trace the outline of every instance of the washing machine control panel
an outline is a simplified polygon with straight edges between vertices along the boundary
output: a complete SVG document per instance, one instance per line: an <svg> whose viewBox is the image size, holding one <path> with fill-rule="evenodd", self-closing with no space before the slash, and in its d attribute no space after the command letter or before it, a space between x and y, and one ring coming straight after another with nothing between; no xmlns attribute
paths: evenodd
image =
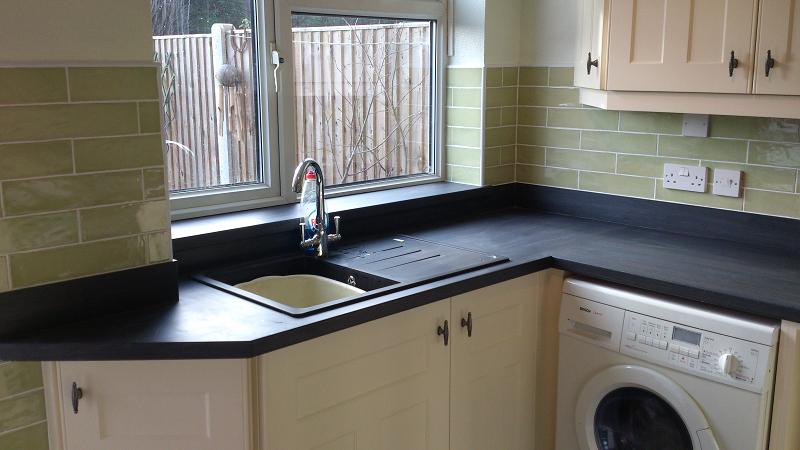
<svg viewBox="0 0 800 450"><path fill-rule="evenodd" d="M770 352L767 346L698 329L629 311L625 311L624 324L620 351L626 354L675 368L687 372L757 392L761 391L766 374Z"/></svg>

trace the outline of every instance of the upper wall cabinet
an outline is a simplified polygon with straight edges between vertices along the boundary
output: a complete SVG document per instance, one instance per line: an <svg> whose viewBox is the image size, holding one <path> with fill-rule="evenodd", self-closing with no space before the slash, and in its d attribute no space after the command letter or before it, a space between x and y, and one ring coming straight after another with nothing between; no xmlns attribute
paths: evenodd
<svg viewBox="0 0 800 450"><path fill-rule="evenodd" d="M794 0L762 0L760 9L758 42L755 65L755 93L762 94L800 95L800 1Z"/></svg>

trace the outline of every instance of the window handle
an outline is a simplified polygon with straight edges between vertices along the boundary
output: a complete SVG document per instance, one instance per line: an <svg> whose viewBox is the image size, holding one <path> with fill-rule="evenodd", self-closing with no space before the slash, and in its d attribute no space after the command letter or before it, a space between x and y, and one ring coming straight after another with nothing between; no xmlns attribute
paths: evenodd
<svg viewBox="0 0 800 450"><path fill-rule="evenodd" d="M285 62L284 58L280 56L280 54L277 49L274 48L276 44L272 44L273 49L271 50L272 64L274 65L274 69L273 74L275 86L275 92L277 93L279 90L278 73L278 69L279 71L281 65Z"/></svg>

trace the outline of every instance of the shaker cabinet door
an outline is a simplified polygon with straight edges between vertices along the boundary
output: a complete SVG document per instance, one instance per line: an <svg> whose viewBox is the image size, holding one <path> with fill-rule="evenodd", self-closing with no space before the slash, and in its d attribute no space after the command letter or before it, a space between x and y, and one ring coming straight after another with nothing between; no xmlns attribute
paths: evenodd
<svg viewBox="0 0 800 450"><path fill-rule="evenodd" d="M578 0L578 21L576 33L576 52L574 56L574 86L596 89L605 89L606 46L608 11L610 0Z"/></svg>
<svg viewBox="0 0 800 450"><path fill-rule="evenodd" d="M755 87L756 94L800 95L800 1L794 0L761 0L758 45L754 67L756 76Z"/></svg>

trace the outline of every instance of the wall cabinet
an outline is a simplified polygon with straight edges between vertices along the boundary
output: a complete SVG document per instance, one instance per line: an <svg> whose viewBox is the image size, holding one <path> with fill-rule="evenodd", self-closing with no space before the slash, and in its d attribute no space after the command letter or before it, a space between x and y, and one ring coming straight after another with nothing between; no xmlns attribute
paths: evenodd
<svg viewBox="0 0 800 450"><path fill-rule="evenodd" d="M756 77L755 86L755 93L762 94L800 95L800 2L793 0L762 0L760 9L758 42L754 69Z"/></svg>

